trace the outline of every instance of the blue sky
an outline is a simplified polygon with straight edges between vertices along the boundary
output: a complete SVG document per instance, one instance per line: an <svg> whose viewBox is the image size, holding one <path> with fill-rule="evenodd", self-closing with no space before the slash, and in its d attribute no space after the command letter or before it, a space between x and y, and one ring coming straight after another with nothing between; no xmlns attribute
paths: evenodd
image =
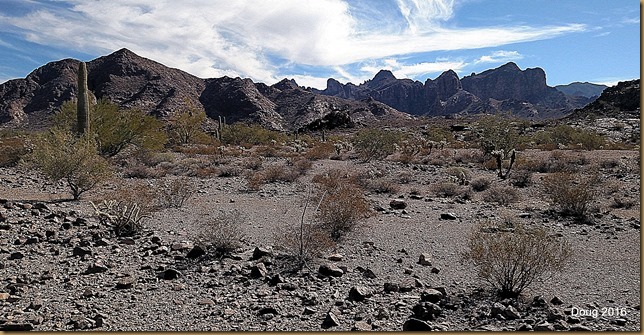
<svg viewBox="0 0 644 335"><path fill-rule="evenodd" d="M390 69L398 78L433 79L448 69L456 71L460 77L479 72L513 61L523 68L541 67L546 71L548 84L552 86L577 81L609 84L640 77L640 3L633 0L402 0L181 0L0 0L0 82L22 77L45 63L65 58L74 58L88 61L125 47L140 55L204 78L227 76L247 77L270 85L284 78L294 78L300 85L324 88L328 77L357 84L373 77L379 69Z"/></svg>

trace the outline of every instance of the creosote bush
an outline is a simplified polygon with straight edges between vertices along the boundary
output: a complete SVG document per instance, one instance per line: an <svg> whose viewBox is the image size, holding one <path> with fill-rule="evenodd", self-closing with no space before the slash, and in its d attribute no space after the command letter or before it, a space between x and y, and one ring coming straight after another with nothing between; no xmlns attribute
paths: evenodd
<svg viewBox="0 0 644 335"><path fill-rule="evenodd" d="M476 192L480 192L484 191L488 189L491 183L490 179L489 179L485 177L480 177L471 181L470 185L472 189Z"/></svg>
<svg viewBox="0 0 644 335"><path fill-rule="evenodd" d="M363 161L366 162L376 159L383 159L394 153L397 145L399 145L403 137L401 132L396 131L392 131L377 129L363 129L356 133L352 141L355 150Z"/></svg>
<svg viewBox="0 0 644 335"><path fill-rule="evenodd" d="M322 228L327 231L334 240L338 240L348 233L356 229L362 219L366 218L370 212L368 203L363 194L363 190L353 184L338 184L331 188L324 189L324 195L320 203L319 210L317 214L317 218Z"/></svg>
<svg viewBox="0 0 644 335"><path fill-rule="evenodd" d="M202 231L198 238L199 242L205 246L210 250L214 250L215 254L221 256L229 254L236 249L240 247L244 236L243 227L246 221L246 217L237 210L225 211L221 210L213 219L202 223Z"/></svg>
<svg viewBox="0 0 644 335"><path fill-rule="evenodd" d="M544 177L543 186L545 194L551 201L556 206L560 209L561 214L575 217L581 220L588 220L592 203L594 202L597 196L600 183L599 177L595 174L562 172L557 172Z"/></svg>
<svg viewBox="0 0 644 335"><path fill-rule="evenodd" d="M519 196L518 192L514 188L507 186L495 186L488 189L483 195L483 200L487 202L493 202L498 204L502 206L506 206L519 200Z"/></svg>
<svg viewBox="0 0 644 335"><path fill-rule="evenodd" d="M567 241L552 234L543 227L531 228L519 225L512 229L500 231L487 229L483 223L474 227L469 237L468 250L463 256L470 261L478 268L478 276L496 289L501 297L518 297L524 289L529 286L537 279L550 276L557 271L562 271L572 256L572 249Z"/></svg>

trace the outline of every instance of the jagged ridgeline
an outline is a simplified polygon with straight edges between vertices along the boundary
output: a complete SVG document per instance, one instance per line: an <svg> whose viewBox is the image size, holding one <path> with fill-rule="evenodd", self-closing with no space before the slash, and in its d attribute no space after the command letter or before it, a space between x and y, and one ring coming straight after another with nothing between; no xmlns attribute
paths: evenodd
<svg viewBox="0 0 644 335"><path fill-rule="evenodd" d="M537 119L562 117L589 103L597 97L572 96L546 84L544 69L536 68L522 70L514 63L461 78L451 69L434 79L427 79L424 83L408 79L397 79L390 71L382 70L372 79L358 85L351 83L343 84L334 79L329 79L325 90L301 87L293 80L286 79L271 86L248 79L226 77L203 79L139 56L124 48L111 54L87 62L87 90L98 99L105 98L125 108L135 108L167 120L190 106L202 110L213 120L225 117L229 124L239 121L253 122L274 130L325 129L366 125L378 121L392 121L409 119L419 115L427 116L490 113L510 113L516 116ZM20 126L34 128L44 125L47 118L65 102L74 99L82 100L83 88L78 85L79 67L77 60L64 59L49 63L35 70L25 78L11 80L0 85L0 126Z"/></svg>

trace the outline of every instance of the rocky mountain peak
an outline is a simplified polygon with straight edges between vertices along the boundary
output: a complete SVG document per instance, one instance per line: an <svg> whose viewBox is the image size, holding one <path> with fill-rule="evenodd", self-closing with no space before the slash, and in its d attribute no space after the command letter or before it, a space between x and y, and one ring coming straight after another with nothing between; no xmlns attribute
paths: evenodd
<svg viewBox="0 0 644 335"><path fill-rule="evenodd" d="M374 77L371 81L372 84L380 84L391 81L396 80L396 78L390 70L380 70Z"/></svg>
<svg viewBox="0 0 644 335"><path fill-rule="evenodd" d="M280 81L272 86L274 88L281 90L297 89L301 89L297 82L293 79L292 79L285 78Z"/></svg>

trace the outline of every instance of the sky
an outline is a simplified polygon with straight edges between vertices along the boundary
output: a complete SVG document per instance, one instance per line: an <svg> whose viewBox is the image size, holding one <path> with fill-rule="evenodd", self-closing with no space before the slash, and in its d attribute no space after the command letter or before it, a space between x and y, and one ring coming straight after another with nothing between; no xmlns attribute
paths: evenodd
<svg viewBox="0 0 644 335"><path fill-rule="evenodd" d="M613 85L620 81L640 78L640 2L632 0L292 0L0 0L0 83L13 78L22 78L35 69L49 62L67 58L88 61L126 47L139 55L203 78L226 76L248 78L271 85L285 78L294 79L299 85L324 89L328 78L359 84L371 78L381 69L391 70L397 78L409 78L423 82L451 69L461 77L514 62L522 69L539 67L545 70L548 85L553 86L577 81Z"/></svg>

